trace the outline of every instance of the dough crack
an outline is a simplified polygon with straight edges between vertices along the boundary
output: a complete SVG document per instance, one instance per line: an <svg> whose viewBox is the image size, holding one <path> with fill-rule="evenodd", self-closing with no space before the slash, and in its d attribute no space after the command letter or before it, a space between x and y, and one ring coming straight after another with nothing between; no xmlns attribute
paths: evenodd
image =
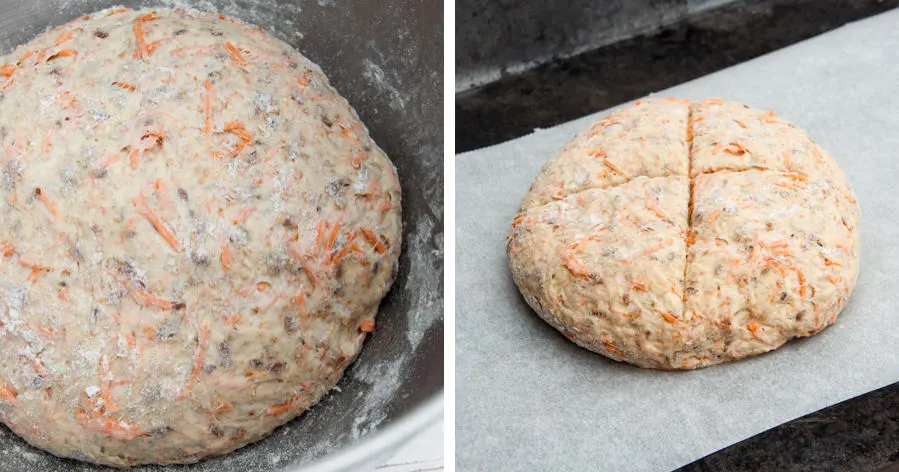
<svg viewBox="0 0 899 472"><path fill-rule="evenodd" d="M608 190L630 184L634 181L641 178L654 179L663 179L675 177L681 177L681 174L674 172L668 172L662 175L652 176L641 175L627 178L627 180L620 182L611 183L607 185L591 185L581 188L575 190L567 191L561 189L554 194L548 201L542 201L538 200L523 207L520 212L542 207L553 202L561 201L569 197L574 196L592 190ZM685 176L689 179L689 173Z"/></svg>
<svg viewBox="0 0 899 472"><path fill-rule="evenodd" d="M526 207L520 208L516 214L516 218L532 211L537 211L552 204L561 202L571 197L575 197L588 192L599 190L604 191L630 184L639 179L645 179L649 181L668 179L681 176L674 174L653 177L643 176L635 177L627 181L603 187L600 186L584 188L570 192L557 199L553 199L543 203L536 203Z"/></svg>
<svg viewBox="0 0 899 472"><path fill-rule="evenodd" d="M694 190L695 181L692 175L693 153L694 124L694 113L695 107L694 103L690 102L687 121L688 158L687 161L688 165L687 174L689 188L688 189L688 210L686 224L687 228L684 236L685 248L684 274L682 284L683 289L682 296L683 305L682 306L681 319L685 319L687 314L687 277L688 273L691 247L695 238L693 234L692 216L694 207Z"/></svg>

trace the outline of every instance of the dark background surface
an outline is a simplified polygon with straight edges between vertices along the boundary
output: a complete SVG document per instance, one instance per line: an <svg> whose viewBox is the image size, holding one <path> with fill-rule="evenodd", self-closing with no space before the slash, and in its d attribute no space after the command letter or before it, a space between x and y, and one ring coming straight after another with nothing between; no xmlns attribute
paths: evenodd
<svg viewBox="0 0 899 472"><path fill-rule="evenodd" d="M522 73L507 74L498 81L456 94L456 152L463 152L502 142L530 133L536 128L545 128L611 107L742 62L822 33L843 25L899 6L899 0L744 0L731 2L720 7L688 16L676 23L653 33L629 38L567 59L556 60ZM457 37L457 54L463 54L458 49L466 41ZM468 31L459 24L457 35ZM650 17L655 18L654 10L648 10ZM456 17L466 17L461 11Z"/></svg>
<svg viewBox="0 0 899 472"><path fill-rule="evenodd" d="M620 104L748 60L849 23L899 6L899 0L723 0L717 8L702 9L716 2L700 0L639 0L627 7L628 2L593 0L562 0L560 4L569 9L593 8L581 15L553 10L553 2L534 0L499 0L492 6L481 0L457 1L457 81L464 82L477 72L510 65L549 56L561 57L578 48L578 42L602 44L623 34L631 36L571 57L553 60L522 73L503 71L499 80L456 94L456 148L458 153L496 144ZM792 421L710 455L684 467L676 472L799 471L829 472L899 472L899 382ZM553 26L560 17L572 19L568 24ZM655 24L655 31L641 35Z"/></svg>
<svg viewBox="0 0 899 472"><path fill-rule="evenodd" d="M486 72L495 74L504 69L514 69L516 65L563 55L571 55L572 51L591 49L652 30L662 24L668 24L708 7L736 0L456 0L456 58L457 90L477 76Z"/></svg>

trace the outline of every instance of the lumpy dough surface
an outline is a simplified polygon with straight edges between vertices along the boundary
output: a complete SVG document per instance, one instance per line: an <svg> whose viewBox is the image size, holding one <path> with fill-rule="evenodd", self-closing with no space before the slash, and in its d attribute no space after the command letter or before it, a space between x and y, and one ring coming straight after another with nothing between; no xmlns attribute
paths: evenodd
<svg viewBox="0 0 899 472"><path fill-rule="evenodd" d="M814 335L833 323L849 299L857 278L859 246L857 201L836 161L799 128L768 111L717 99L697 100L647 100L611 114L571 140L545 166L525 197L508 236L507 246L513 277L528 304L545 320L577 344L611 358L651 369L691 369L736 360L773 350L792 338Z"/></svg>
<svg viewBox="0 0 899 472"><path fill-rule="evenodd" d="M378 305L395 277L401 242L400 191L395 170L346 101L331 87L320 69L286 44L253 27L224 16L185 10L138 11L115 9L88 15L45 33L0 60L0 420L31 443L58 455L115 466L193 461L232 450L259 439L313 405L335 385L373 327Z"/></svg>

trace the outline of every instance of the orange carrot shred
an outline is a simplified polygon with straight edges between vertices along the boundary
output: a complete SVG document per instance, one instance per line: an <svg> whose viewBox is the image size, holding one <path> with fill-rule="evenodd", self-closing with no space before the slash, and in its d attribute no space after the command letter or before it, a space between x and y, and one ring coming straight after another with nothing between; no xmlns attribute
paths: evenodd
<svg viewBox="0 0 899 472"><path fill-rule="evenodd" d="M241 315L238 311L237 313L235 313L230 316L224 318L224 322L226 326L231 327L235 326L240 320L241 319Z"/></svg>
<svg viewBox="0 0 899 472"><path fill-rule="evenodd" d="M63 57L70 57L77 56L78 52L73 49L63 49L53 54L46 58L45 62L49 62L58 58Z"/></svg>
<svg viewBox="0 0 899 472"><path fill-rule="evenodd" d="M161 126L158 129L152 129L147 131L141 138L139 145L133 148L130 153L131 166L137 169L144 152L152 150L161 145L165 137L165 131Z"/></svg>
<svg viewBox="0 0 899 472"><path fill-rule="evenodd" d="M324 240L325 232L329 226L328 222L324 220L320 220L317 224L316 229L316 234L315 247L320 247Z"/></svg>
<svg viewBox="0 0 899 472"><path fill-rule="evenodd" d="M281 404L272 406L267 409L268 414L272 415L276 415L284 413L290 410L298 403L302 400L303 393L301 392L296 395L286 402ZM302 391L308 391L313 389L315 384L312 382L301 382L301 387Z"/></svg>
<svg viewBox="0 0 899 472"><path fill-rule="evenodd" d="M229 247L227 243L223 246L221 256L221 263L224 270L227 271L230 269L231 263L231 257Z"/></svg>
<svg viewBox="0 0 899 472"><path fill-rule="evenodd" d="M224 412L229 411L233 408L233 405L229 403L225 403L218 401L212 407L210 413L213 415Z"/></svg>
<svg viewBox="0 0 899 472"><path fill-rule="evenodd" d="M153 12L146 14L140 16L134 20L133 28L135 37L137 44L137 50L134 55L135 58L143 59L149 56L152 51L146 42L143 29L143 23L157 19L159 17Z"/></svg>
<svg viewBox="0 0 899 472"><path fill-rule="evenodd" d="M613 356L623 357L626 358L627 356L620 352L614 345L609 342L605 341L602 341L603 347L609 351Z"/></svg>
<svg viewBox="0 0 899 472"><path fill-rule="evenodd" d="M114 412L118 409L111 392L113 381L109 366L109 359L107 355L103 355L99 367L99 373L101 380L102 389L101 390L101 395L104 401L104 409L106 413Z"/></svg>
<svg viewBox="0 0 899 472"><path fill-rule="evenodd" d="M338 221L333 228L331 233L326 241L326 249L329 250L332 248L336 240L339 229L340 229L341 223L342 222Z"/></svg>
<svg viewBox="0 0 899 472"><path fill-rule="evenodd" d="M607 167L616 173L626 178L627 178L627 176L622 170L612 163L606 158L603 158L602 163Z"/></svg>
<svg viewBox="0 0 899 472"><path fill-rule="evenodd" d="M0 67L0 75L7 77L11 77L14 74L18 67L16 64L8 63Z"/></svg>
<svg viewBox="0 0 899 472"><path fill-rule="evenodd" d="M231 57L234 65L243 66L248 65L249 61L244 57L240 49L239 49L230 42L226 42L224 47L227 51Z"/></svg>
<svg viewBox="0 0 899 472"><path fill-rule="evenodd" d="M209 136L212 128L211 121L212 95L212 88L211 81L207 79L203 84L205 90L204 99L204 121L205 119L204 135Z"/></svg>
<svg viewBox="0 0 899 472"><path fill-rule="evenodd" d="M362 163L366 161L369 157L367 153L363 152L360 152L356 154L356 155L352 160L352 165L354 169L358 169L360 168Z"/></svg>
<svg viewBox="0 0 899 472"><path fill-rule="evenodd" d="M36 56L34 62L36 65L43 57L46 51L42 50L36 50L31 50L23 54L17 61L17 65L21 65L25 60L33 56Z"/></svg>
<svg viewBox="0 0 899 472"><path fill-rule="evenodd" d="M135 54L135 58L143 58L146 53L146 47L142 24L142 20L138 18L134 20L133 29L134 33L137 43L137 51Z"/></svg>
<svg viewBox="0 0 899 472"><path fill-rule="evenodd" d="M23 257L19 257L19 263L21 266L29 268L43 272L51 272L54 270L52 266L40 263L29 258Z"/></svg>
<svg viewBox="0 0 899 472"><path fill-rule="evenodd" d="M377 252L382 253L386 253L387 249L385 245L381 241L377 235L369 228L362 228L361 230L366 239L372 244Z"/></svg>
<svg viewBox="0 0 899 472"><path fill-rule="evenodd" d="M824 257L825 265L831 265L838 266L842 266L842 264L831 259L826 257ZM3 252L1 251L0 251L1 254Z"/></svg>
<svg viewBox="0 0 899 472"><path fill-rule="evenodd" d="M743 155L749 151L741 144L737 142L733 142L724 148L724 152L734 155Z"/></svg>
<svg viewBox="0 0 899 472"><path fill-rule="evenodd" d="M199 377L206 355L209 331L208 321L204 321L198 334L197 340L198 344L195 350L194 361L192 372L187 384L182 392L182 395L186 395L192 388L192 387Z"/></svg>
<svg viewBox="0 0 899 472"><path fill-rule="evenodd" d="M15 250L13 246L7 243L0 242L0 257L9 257L15 254Z"/></svg>
<svg viewBox="0 0 899 472"><path fill-rule="evenodd" d="M360 328L363 332L368 333L372 332L374 330L375 326L375 321L372 319L366 319L361 322Z"/></svg>
<svg viewBox="0 0 899 472"><path fill-rule="evenodd" d="M86 426L99 431L111 437L122 440L131 440L146 433L142 428L132 426L125 422L106 415L106 413L100 409L89 412L82 409L78 409L75 414L77 419Z"/></svg>
<svg viewBox="0 0 899 472"><path fill-rule="evenodd" d="M121 81L114 81L112 84L126 90L133 92L136 90L136 86L133 85L127 82Z"/></svg>
<svg viewBox="0 0 899 472"><path fill-rule="evenodd" d="M58 35L58 36L54 42L54 46L58 46L67 41L73 38L73 34L72 30L67 30Z"/></svg>
<svg viewBox="0 0 899 472"><path fill-rule="evenodd" d="M232 152L232 155L237 155L252 142L253 136L247 132L243 124L239 121L231 121L225 124L224 131L236 135L240 140Z"/></svg>
<svg viewBox="0 0 899 472"><path fill-rule="evenodd" d="M298 396L282 404L272 406L267 409L267 413L271 415L277 415L282 414L290 410L301 397Z"/></svg>
<svg viewBox="0 0 899 472"><path fill-rule="evenodd" d="M678 322L677 318L666 312L662 312L662 314L667 323L675 324Z"/></svg>
<svg viewBox="0 0 899 472"><path fill-rule="evenodd" d="M146 307L155 307L164 310L170 310L174 308L174 303L170 300L151 294L144 290L137 290L136 288L133 292L139 304Z"/></svg>
<svg viewBox="0 0 899 472"><path fill-rule="evenodd" d="M8 403L14 406L20 406L21 404L17 399L17 391L11 387L0 385L0 397Z"/></svg>
<svg viewBox="0 0 899 472"><path fill-rule="evenodd" d="M305 257L301 257L300 260L302 266L305 272L309 278L311 283L312 283L313 287L317 287L319 284L319 277L316 271L312 269L311 265Z"/></svg>
<svg viewBox="0 0 899 472"><path fill-rule="evenodd" d="M182 248L170 226L155 213L146 203L142 196L139 196L134 199L135 203L142 212L145 217L153 226L156 230L171 246L176 252L180 252Z"/></svg>
<svg viewBox="0 0 899 472"><path fill-rule="evenodd" d="M565 253L562 257L565 266L571 274L585 279L590 276L590 272L582 262L571 253Z"/></svg>
<svg viewBox="0 0 899 472"><path fill-rule="evenodd" d="M648 290L646 286L643 283L635 281L631 281L631 285L634 290L641 291L646 291Z"/></svg>
<svg viewBox="0 0 899 472"><path fill-rule="evenodd" d="M40 188L35 188L35 195L39 197L47 207L51 214L55 217L59 217L59 210L57 205L48 197L46 192L41 190Z"/></svg>
<svg viewBox="0 0 899 472"><path fill-rule="evenodd" d="M338 263L351 251L358 248L353 241L357 235L354 233L347 233L346 240L342 247L340 251L333 253L328 257L327 264L329 265Z"/></svg>
<svg viewBox="0 0 899 472"><path fill-rule="evenodd" d="M641 252L624 259L622 259L622 262L629 262L635 259L646 256L655 252L660 249L665 245L666 241L662 241Z"/></svg>
<svg viewBox="0 0 899 472"><path fill-rule="evenodd" d="M658 217L663 220L667 220L668 218L667 217L661 209L654 203L650 201L647 205L647 208L653 212Z"/></svg>
<svg viewBox="0 0 899 472"><path fill-rule="evenodd" d="M797 269L796 270L800 285L800 295L803 299L806 298L808 287L806 278L804 274L801 270Z"/></svg>

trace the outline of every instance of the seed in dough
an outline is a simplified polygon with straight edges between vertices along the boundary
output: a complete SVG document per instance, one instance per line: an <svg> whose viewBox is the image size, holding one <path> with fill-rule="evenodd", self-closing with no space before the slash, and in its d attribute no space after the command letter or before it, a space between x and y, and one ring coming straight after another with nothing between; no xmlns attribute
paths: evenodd
<svg viewBox="0 0 899 472"><path fill-rule="evenodd" d="M379 304L394 280L401 243L400 192L396 171L347 102L330 86L321 69L286 44L249 25L224 16L185 10L134 11L120 8L87 15L40 36L0 59L0 298L0 420L31 443L57 455L113 466L194 462L257 441L318 402L335 385L373 327Z"/></svg>
<svg viewBox="0 0 899 472"><path fill-rule="evenodd" d="M567 143L543 168L522 203L506 241L513 277L528 304L545 320L577 344L611 358L651 369L692 369L745 358L773 350L793 338L814 335L832 324L850 297L857 278L859 245L857 201L836 161L799 128L774 114L735 102L712 99L693 101L671 99L640 101L597 122Z"/></svg>

